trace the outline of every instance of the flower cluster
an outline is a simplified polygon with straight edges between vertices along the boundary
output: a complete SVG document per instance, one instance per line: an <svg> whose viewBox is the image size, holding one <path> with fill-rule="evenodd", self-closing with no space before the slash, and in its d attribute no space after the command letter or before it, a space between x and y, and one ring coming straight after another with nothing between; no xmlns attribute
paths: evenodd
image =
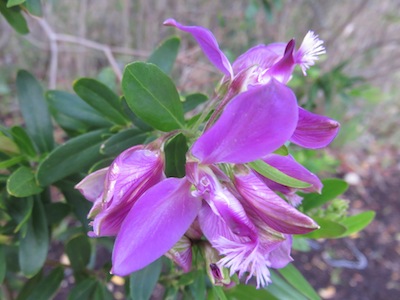
<svg viewBox="0 0 400 300"><path fill-rule="evenodd" d="M298 188L285 185L265 176L250 166L252 162L257 161L272 167L287 176L305 183L304 192L319 192L323 186L318 178L294 160L292 156L275 152L289 142L302 147L314 149L324 147L331 142L338 132L339 124L334 120L311 113L298 106L294 93L286 86L296 65L300 66L304 74L321 53L325 52L322 42L311 30L306 36L300 47L296 49L295 41L256 46L239 56L232 65L220 49L214 35L207 29L196 26L185 26L169 18L163 23L189 33L194 37L209 60L224 74L217 99L207 122L198 128L199 135L189 147L186 157L186 175L182 178L166 177L163 144L171 135L159 139L147 145L136 146L121 153L109 167L92 173L76 186L87 199L94 203L89 216L93 221L93 236L116 236L112 260L112 273L124 276L144 267L165 254L175 262L185 271L189 271L192 264L192 248L195 244L203 250L207 269L213 284L229 284L229 277L236 273L240 277L246 274L247 280L254 276L258 287L267 285L270 281L269 268L282 268L292 260L290 253L293 234L307 233L318 228L318 224L295 208L302 200L296 193Z"/></svg>

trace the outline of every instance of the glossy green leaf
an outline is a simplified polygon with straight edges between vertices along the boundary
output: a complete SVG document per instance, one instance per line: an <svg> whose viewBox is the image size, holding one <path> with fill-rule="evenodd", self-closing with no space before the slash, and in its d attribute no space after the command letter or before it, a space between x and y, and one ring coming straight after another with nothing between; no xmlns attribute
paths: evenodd
<svg viewBox="0 0 400 300"><path fill-rule="evenodd" d="M291 177L282 172L261 160L259 160L252 162L248 163L248 164L251 168L265 177L270 179L276 182L289 187L300 188L305 188L310 187L310 184Z"/></svg>
<svg viewBox="0 0 400 300"><path fill-rule="evenodd" d="M302 235L300 236L303 237L312 238L314 239L325 238L337 238L341 236L346 230L346 227L337 222L330 220L317 217L313 217L314 221L316 221L320 228L312 232Z"/></svg>
<svg viewBox="0 0 400 300"><path fill-rule="evenodd" d="M0 244L0 279L0 285L2 284L6 274L7 268L5 252L4 250L5 246Z"/></svg>
<svg viewBox="0 0 400 300"><path fill-rule="evenodd" d="M65 247L65 251L69 258L72 267L75 272L78 272L84 270L88 264L90 260L91 252L91 247L89 239L86 235L82 234L73 237L66 243Z"/></svg>
<svg viewBox="0 0 400 300"><path fill-rule="evenodd" d="M14 221L16 225L14 231L15 233L21 230L26 224L30 218L32 212L33 206L33 202L34 202L32 197L23 198L7 197L5 200L5 205L7 214L11 216ZM27 231L22 231L22 235L23 237Z"/></svg>
<svg viewBox="0 0 400 300"><path fill-rule="evenodd" d="M54 147L53 128L47 104L44 97L44 93L43 89L35 77L28 72L21 69L18 73L16 83L17 87L17 91L21 112L26 124L27 132L32 139L40 153L50 152Z"/></svg>
<svg viewBox="0 0 400 300"><path fill-rule="evenodd" d="M7 2L7 6L8 8L19 5L25 2L27 0L8 0Z"/></svg>
<svg viewBox="0 0 400 300"><path fill-rule="evenodd" d="M165 147L165 153L166 165L165 172L168 177L176 177L181 178L185 176L186 155L188 148L186 139L184 135L179 134L167 143Z"/></svg>
<svg viewBox="0 0 400 300"><path fill-rule="evenodd" d="M318 207L335 198L344 193L348 189L348 185L344 180L333 178L329 178L331 179L326 179L322 180L323 186L321 194L314 193L306 194L301 194L303 197L302 205L301 206L305 212L310 210L310 209Z"/></svg>
<svg viewBox="0 0 400 300"><path fill-rule="evenodd" d="M42 12L42 6L40 0L26 0L26 1L25 5L30 14L40 17L42 17L43 13Z"/></svg>
<svg viewBox="0 0 400 300"><path fill-rule="evenodd" d="M19 256L19 263L23 274L28 277L31 277L38 273L43 266L46 259L49 245L49 236L47 222L43 206L40 199L35 199L33 206L31 217L27 223L27 231L25 237L20 237Z"/></svg>
<svg viewBox="0 0 400 300"><path fill-rule="evenodd" d="M345 218L340 221L340 224L345 226L347 228L346 231L339 237L344 237L353 234L362 230L372 222L374 218L376 213L373 211L366 211L359 214L351 216Z"/></svg>
<svg viewBox="0 0 400 300"><path fill-rule="evenodd" d="M7 154L17 154L20 152L18 147L16 143L10 138L6 136L5 136L0 133L0 151Z"/></svg>
<svg viewBox="0 0 400 300"><path fill-rule="evenodd" d="M117 133L113 135L102 144L100 148L101 153L108 156L120 154L123 151L131 147L139 144L143 144L147 137L148 139L149 134L135 128L131 128Z"/></svg>
<svg viewBox="0 0 400 300"><path fill-rule="evenodd" d="M0 161L0 169L5 169L13 166L25 160L24 156L17 156L6 160Z"/></svg>
<svg viewBox="0 0 400 300"><path fill-rule="evenodd" d="M36 152L34 146L30 137L26 132L25 129L19 126L13 126L10 130L14 140L21 152L22 153L26 155L28 157L32 158L36 156Z"/></svg>
<svg viewBox="0 0 400 300"><path fill-rule="evenodd" d="M58 267L53 270L37 284L30 294L27 300L44 300L53 299L53 297L56 293L60 287L61 283L64 278L64 270L62 267Z"/></svg>
<svg viewBox="0 0 400 300"><path fill-rule="evenodd" d="M11 195L17 197L26 197L37 194L42 193L43 189L37 185L33 171L29 167L22 166L10 175L7 181L7 192Z"/></svg>
<svg viewBox="0 0 400 300"><path fill-rule="evenodd" d="M175 129L184 128L184 119L183 110L178 93L174 84L171 79L156 66L152 64L140 62L135 62L126 66L123 76L122 83L122 88L129 108L140 118L151 126L162 131L170 131Z"/></svg>
<svg viewBox="0 0 400 300"><path fill-rule="evenodd" d="M126 114L136 127L144 132L152 131L153 129L153 127L152 127L139 118L129 107L124 96L123 98L122 96L121 100L123 108L124 113Z"/></svg>
<svg viewBox="0 0 400 300"><path fill-rule="evenodd" d="M95 290L97 287L97 280L92 278L88 278L80 282L72 288L68 296L68 300L74 300L91 299L95 299L94 296Z"/></svg>
<svg viewBox="0 0 400 300"><path fill-rule="evenodd" d="M127 121L125 117L122 113L122 107L118 96L104 84L94 79L88 78L82 78L74 82L73 87L74 90L78 95L82 99L93 108L110 121L116 124L123 125L123 126L127 124Z"/></svg>
<svg viewBox="0 0 400 300"><path fill-rule="evenodd" d="M225 293L228 299L231 300L241 300L245 299L258 300L280 300L274 296L266 290L264 289L255 289L257 288L251 285L240 284L232 288L226 290Z"/></svg>
<svg viewBox="0 0 400 300"><path fill-rule="evenodd" d="M52 225L60 223L71 211L71 206L65 203L59 202L55 202L57 203L49 203L44 205L45 212L47 220L49 225Z"/></svg>
<svg viewBox="0 0 400 300"><path fill-rule="evenodd" d="M0 12L11 26L19 33L21 34L25 34L29 33L29 31L26 20L25 19L21 12L20 8L18 7L7 8L6 2L4 1L0 1Z"/></svg>
<svg viewBox="0 0 400 300"><path fill-rule="evenodd" d="M171 73L173 65L176 59L179 49L180 43L180 39L177 37L170 37L161 43L157 48L151 55L148 60L148 62L157 65L164 73L169 74Z"/></svg>
<svg viewBox="0 0 400 300"><path fill-rule="evenodd" d="M266 290L278 299L290 299L303 300L307 300L307 298L303 296L303 294L298 291L294 288L287 282L278 275L273 271L271 269L271 277L272 283L265 288Z"/></svg>
<svg viewBox="0 0 400 300"><path fill-rule="evenodd" d="M201 104L207 101L208 99L209 98L205 95L200 93L196 93L194 94L186 95L185 100L183 103L183 108L185 112L188 112L194 109Z"/></svg>
<svg viewBox="0 0 400 300"><path fill-rule="evenodd" d="M159 259L149 265L145 268L136 272L132 273L129 280L130 284L130 299L135 300L146 300L150 299L151 295L158 280L161 272L162 264L162 259Z"/></svg>
<svg viewBox="0 0 400 300"><path fill-rule="evenodd" d="M111 127L113 123L107 120L97 111L76 95L62 91L53 90L46 93L46 98L53 116L57 122L63 129L80 132L84 132L91 129Z"/></svg>
<svg viewBox="0 0 400 300"><path fill-rule="evenodd" d="M317 293L309 283L297 269L293 264L288 264L286 267L278 270L281 275L285 279L295 288L301 293L309 299L314 300L319 300L321 299Z"/></svg>
<svg viewBox="0 0 400 300"><path fill-rule="evenodd" d="M103 158L99 151L101 145L103 141L102 135L106 133L106 130L96 130L71 139L64 144L58 147L47 156L39 165L37 173L37 180L41 186L47 186L72 174L79 172L83 172L89 168L94 163Z"/></svg>

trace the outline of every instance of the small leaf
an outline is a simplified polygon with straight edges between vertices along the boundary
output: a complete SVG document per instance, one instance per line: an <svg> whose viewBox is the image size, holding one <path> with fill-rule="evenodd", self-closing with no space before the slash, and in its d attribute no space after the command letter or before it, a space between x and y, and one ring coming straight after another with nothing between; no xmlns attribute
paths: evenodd
<svg viewBox="0 0 400 300"><path fill-rule="evenodd" d="M91 252L91 246L88 237L82 234L73 237L66 243L65 248L66 253L68 256L72 267L75 273L84 270L88 264L90 260Z"/></svg>
<svg viewBox="0 0 400 300"><path fill-rule="evenodd" d="M25 5L28 11L33 15L40 17L42 17L42 8L40 0L26 0L26 1Z"/></svg>
<svg viewBox="0 0 400 300"><path fill-rule="evenodd" d="M0 151L7 154L17 154L20 152L18 147L16 143L10 138L6 136L0 134Z"/></svg>
<svg viewBox="0 0 400 300"><path fill-rule="evenodd" d="M20 70L18 73L16 83L19 102L22 115L25 121L28 134L32 139L40 153L50 152L54 147L53 128L49 112L46 101L45 102L43 89L35 77L26 71Z"/></svg>
<svg viewBox="0 0 400 300"><path fill-rule="evenodd" d="M157 65L164 73L169 74L171 73L173 65L176 59L179 49L180 43L180 39L177 37L170 37L161 43L157 48L151 55L148 60L148 62Z"/></svg>
<svg viewBox="0 0 400 300"><path fill-rule="evenodd" d="M312 217L317 223L320 227L320 228L312 232L305 234L301 235L301 237L305 237L314 239L325 238L337 238L341 236L346 230L346 227L337 222L332 221L332 220L320 218L318 217Z"/></svg>
<svg viewBox="0 0 400 300"><path fill-rule="evenodd" d="M35 178L34 174L30 168L22 166L10 175L7 181L7 192L11 195L17 197L26 197L40 193L44 190L36 184Z"/></svg>
<svg viewBox="0 0 400 300"><path fill-rule="evenodd" d="M194 93L196 94L191 94L186 96L183 105L184 112L188 112L194 109L201 104L207 101L208 99L209 98L205 95L200 93Z"/></svg>
<svg viewBox="0 0 400 300"><path fill-rule="evenodd" d="M49 236L46 217L44 211L43 206L40 199L35 199L32 211L32 214L27 224L27 231L25 237L20 237L19 256L19 261L21 270L26 277L31 277L38 273L42 267L46 259L49 245Z"/></svg>
<svg viewBox="0 0 400 300"><path fill-rule="evenodd" d="M278 270L281 275L295 288L301 293L309 299L314 300L320 300L320 298L316 291L313 288L309 283L297 269L293 264L288 264L286 267Z"/></svg>
<svg viewBox="0 0 400 300"><path fill-rule="evenodd" d="M7 3L7 8L8 8L19 5L25 2L27 0L8 0Z"/></svg>
<svg viewBox="0 0 400 300"><path fill-rule="evenodd" d="M129 108L141 119L153 127L162 131L170 131L176 129L183 128L184 118L182 105L176 88L172 80L155 65L141 62L135 62L126 66L123 76L122 83L122 88Z"/></svg>
<svg viewBox="0 0 400 300"><path fill-rule="evenodd" d="M100 148L100 152L105 155L109 156L118 154L127 149L131 147L139 144L143 144L149 135L135 128L131 128L126 130L125 130L113 135L102 144Z"/></svg>
<svg viewBox="0 0 400 300"><path fill-rule="evenodd" d="M78 95L81 98L88 104L97 111L103 116L112 122L123 126L127 124L127 121L125 117L122 113L122 107L118 96L104 84L94 79L86 78L81 78L75 82L73 86L74 90Z"/></svg>
<svg viewBox="0 0 400 300"><path fill-rule="evenodd" d="M165 172L166 172L167 177L176 177L181 178L185 176L186 153L188 149L187 142L185 136L181 134L179 134L169 141L165 148L166 168Z"/></svg>
<svg viewBox="0 0 400 300"><path fill-rule="evenodd" d="M57 267L48 275L39 282L32 291L27 299L30 300L44 300L53 299L53 297L56 293L60 287L61 283L64 278L64 271L62 267Z"/></svg>
<svg viewBox="0 0 400 300"><path fill-rule="evenodd" d="M36 152L33 144L31 139L27 133L26 133L25 129L19 126L13 126L11 129L11 133L15 142L18 146L18 147L21 151L21 152L30 158L32 158L36 156Z"/></svg>
<svg viewBox="0 0 400 300"><path fill-rule="evenodd" d="M270 179L276 182L289 187L300 188L305 188L310 187L310 184L299 180L289 176L268 164L261 160L257 160L249 163L248 164L251 168L265 177Z"/></svg>
<svg viewBox="0 0 400 300"><path fill-rule="evenodd" d="M68 300L73 300L92 299L96 299L92 296L94 296L95 289L97 288L97 280L92 278L89 278L82 281L73 287L70 292L68 296Z"/></svg>
<svg viewBox="0 0 400 300"><path fill-rule="evenodd" d="M19 33L21 34L25 34L29 33L29 31L26 20L25 19L21 12L20 8L18 7L7 8L5 1L0 1L0 12L11 26Z"/></svg>
<svg viewBox="0 0 400 300"><path fill-rule="evenodd" d="M64 144L58 147L47 156L39 165L37 173L37 180L41 186L47 186L74 173L83 172L87 169L94 163L102 158L102 156L99 151L101 145L103 141L102 135L108 131L105 130L96 130L71 139Z"/></svg>
<svg viewBox="0 0 400 300"><path fill-rule="evenodd" d="M143 269L133 273L130 276L130 298L133 300L146 300L150 299L151 295L158 280L161 272L162 264L162 259L158 259Z"/></svg>
<svg viewBox="0 0 400 300"><path fill-rule="evenodd" d="M25 160L24 156L18 156L5 160L1 161L0 164L0 169L5 169L13 166Z"/></svg>
<svg viewBox="0 0 400 300"><path fill-rule="evenodd" d="M314 193L306 194L301 194L303 197L302 205L301 206L305 212L309 210L320 206L342 194L347 190L348 184L344 181L340 179L332 178L330 179L326 179L322 180L323 186L321 194Z"/></svg>
<svg viewBox="0 0 400 300"><path fill-rule="evenodd" d="M341 220L340 219L340 224L344 225L347 229L346 230L340 237L344 237L353 234L362 230L366 227L372 222L374 218L376 213L373 211L366 211L359 214L347 217Z"/></svg>

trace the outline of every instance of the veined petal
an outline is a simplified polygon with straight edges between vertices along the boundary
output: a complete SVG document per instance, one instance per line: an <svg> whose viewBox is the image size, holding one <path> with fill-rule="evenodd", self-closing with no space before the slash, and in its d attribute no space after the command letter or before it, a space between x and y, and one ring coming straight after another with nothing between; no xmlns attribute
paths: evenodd
<svg viewBox="0 0 400 300"><path fill-rule="evenodd" d="M251 171L247 174L235 174L235 185L237 189L242 196L244 201L242 202L246 209L246 210L250 210L269 226L278 232L290 234L303 234L309 232L318 228L318 225L310 218L300 212L281 198L271 190Z"/></svg>
<svg viewBox="0 0 400 300"><path fill-rule="evenodd" d="M171 249L180 239L189 227L195 218L201 205L201 200L196 198L191 195L190 190L191 183L184 178L168 178L151 188L145 193L139 199L132 208L122 224L120 231L116 239L112 257L113 266L112 273L120 276L124 276L142 268L154 261Z"/></svg>
<svg viewBox="0 0 400 300"><path fill-rule="evenodd" d="M324 116L314 114L300 107L299 108L299 117L297 126L290 141L302 147L307 148L314 149L326 147L336 136L339 130L340 124L336 121Z"/></svg>
<svg viewBox="0 0 400 300"><path fill-rule="evenodd" d="M105 180L108 168L108 167L96 171L88 175L74 187L79 190L86 199L92 202L95 202L98 198L102 196L104 189Z"/></svg>
<svg viewBox="0 0 400 300"><path fill-rule="evenodd" d="M167 19L163 24L163 25L176 27L180 30L190 33L196 40L206 56L216 67L226 75L233 77L232 67L229 61L225 55L220 49L215 37L210 30L199 26L186 26L181 24L173 19Z"/></svg>
<svg viewBox="0 0 400 300"><path fill-rule="evenodd" d="M184 235L165 255L167 257L173 261L179 266L183 269L184 272L189 272L191 268L192 262L192 244L189 238Z"/></svg>
<svg viewBox="0 0 400 300"><path fill-rule="evenodd" d="M294 259L290 256L292 244L292 239L293 239L291 235L285 235L285 240L280 243L278 247L277 247L268 254L268 258L270 262L272 268L276 268L276 269L285 267L286 265L292 261Z"/></svg>
<svg viewBox="0 0 400 300"><path fill-rule="evenodd" d="M191 150L193 155L197 157L203 164L224 163L246 163L257 159L277 149L281 146L292 136L297 124L298 116L298 108L295 95L288 87L272 79L269 83L239 94L229 102L217 122L196 141Z"/></svg>

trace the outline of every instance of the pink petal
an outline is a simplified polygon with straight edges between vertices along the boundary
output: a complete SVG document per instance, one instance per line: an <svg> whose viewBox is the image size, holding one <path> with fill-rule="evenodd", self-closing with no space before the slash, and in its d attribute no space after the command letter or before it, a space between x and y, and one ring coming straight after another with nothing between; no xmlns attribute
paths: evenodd
<svg viewBox="0 0 400 300"><path fill-rule="evenodd" d="M314 149L326 147L336 136L339 130L340 125L338 122L327 117L314 114L300 107L299 108L299 115L298 124L290 141L302 147L307 148Z"/></svg>
<svg viewBox="0 0 400 300"><path fill-rule="evenodd" d="M196 40L206 56L214 65L226 75L232 77L232 68L229 61L225 55L220 49L218 44L214 36L211 31L205 28L198 26L185 26L173 19L167 19L163 24L163 25L176 27L180 30L190 33Z"/></svg>
<svg viewBox="0 0 400 300"><path fill-rule="evenodd" d="M95 202L98 198L102 196L104 189L105 180L108 167L96 171L88 175L74 187L79 190L86 199L92 202Z"/></svg>
<svg viewBox="0 0 400 300"><path fill-rule="evenodd" d="M125 219L117 236L112 257L113 266L112 273L120 276L124 276L142 268L154 261L164 254L176 244L186 231L194 220L201 205L201 201L195 197L191 196L190 189L191 184L184 178L168 178L148 190L135 204Z"/></svg>
<svg viewBox="0 0 400 300"><path fill-rule="evenodd" d="M246 163L257 159L277 149L285 143L292 135L296 126L298 118L298 108L295 95L288 87L272 79L269 83L239 94L229 102L217 122L196 141L192 148L192 154L198 158L203 164L224 163Z"/></svg>
<svg viewBox="0 0 400 300"><path fill-rule="evenodd" d="M292 236L290 235L285 235L285 240L281 242L279 246L269 253L268 258L271 264L272 269L273 268L282 268L286 266L289 263L293 261L293 259L290 255L292 244Z"/></svg>

